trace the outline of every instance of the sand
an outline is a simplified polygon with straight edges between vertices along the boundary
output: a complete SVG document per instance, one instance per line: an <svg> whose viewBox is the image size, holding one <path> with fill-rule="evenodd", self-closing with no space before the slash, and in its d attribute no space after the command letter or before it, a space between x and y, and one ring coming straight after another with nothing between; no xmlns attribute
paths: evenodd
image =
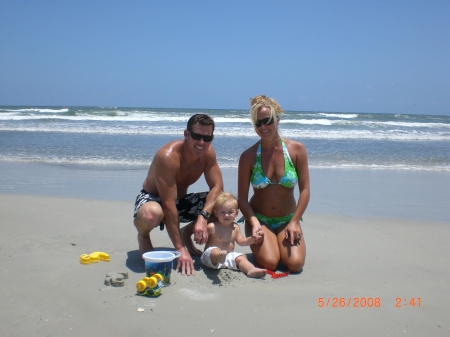
<svg viewBox="0 0 450 337"><path fill-rule="evenodd" d="M144 265L137 250L136 231L132 224L133 201L98 200L18 194L0 194L1 235L0 240L0 267L1 283L0 336L7 336L293 336L450 336L450 249L448 243L450 224L444 221L420 221L409 218L393 218L307 212L302 226L307 246L307 257L304 272L279 279L249 279L243 273L227 270L215 271L202 269L199 259L195 259L196 275L188 277L172 271L172 284L157 298L136 297L135 283L145 276ZM79 264L79 255L101 250L110 254L111 261L88 265ZM123 287L104 286L103 281L108 271L126 271L130 274ZM152 231L152 240L159 249L173 249L167 231ZM238 251L245 252L252 261L249 247L236 247ZM409 304L414 299L414 307Z"/></svg>

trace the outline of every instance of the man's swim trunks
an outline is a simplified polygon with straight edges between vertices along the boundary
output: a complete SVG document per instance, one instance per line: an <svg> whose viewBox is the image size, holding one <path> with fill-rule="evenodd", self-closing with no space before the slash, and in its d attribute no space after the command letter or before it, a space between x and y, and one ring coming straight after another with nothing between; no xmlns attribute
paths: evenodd
<svg viewBox="0 0 450 337"><path fill-rule="evenodd" d="M176 207L178 211L179 219L180 222L189 222L194 221L198 218L198 213L203 209L205 202L209 192L200 192L194 193L187 194L180 199L176 201ZM155 201L161 205L161 202L159 197L149 194L145 190L141 190L139 194L136 199L134 211L134 218L135 218L140 208L146 203L151 201ZM160 222L160 229L163 230L164 228L164 222Z"/></svg>

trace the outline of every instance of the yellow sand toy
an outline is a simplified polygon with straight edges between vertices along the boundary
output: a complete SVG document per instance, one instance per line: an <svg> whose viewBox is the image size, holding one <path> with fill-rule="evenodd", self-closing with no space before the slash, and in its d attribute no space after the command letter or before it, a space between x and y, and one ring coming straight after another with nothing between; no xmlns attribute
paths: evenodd
<svg viewBox="0 0 450 337"><path fill-rule="evenodd" d="M163 278L160 274L156 273L150 277L146 277L142 279L136 283L136 288L138 292L138 295L143 296L156 297L160 295L161 295L162 283Z"/></svg>
<svg viewBox="0 0 450 337"><path fill-rule="evenodd" d="M109 262L110 260L110 255L104 252L93 252L90 254L82 254L80 257L80 263L83 264L98 263L101 259L101 261L105 261Z"/></svg>

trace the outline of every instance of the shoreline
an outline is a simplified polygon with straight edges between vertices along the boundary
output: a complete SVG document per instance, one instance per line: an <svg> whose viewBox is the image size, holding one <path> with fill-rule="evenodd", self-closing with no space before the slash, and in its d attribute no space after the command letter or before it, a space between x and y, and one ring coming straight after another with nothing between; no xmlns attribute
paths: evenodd
<svg viewBox="0 0 450 337"><path fill-rule="evenodd" d="M450 214L447 203L450 198L450 190L445 188L450 185L450 172L378 170L338 169L310 169L311 197L305 216L309 213L342 215L357 218L382 218L405 219L424 221L450 222ZM0 195L28 195L100 200L127 201L132 208L148 169L115 169L100 167L70 166L33 163L0 162ZM237 194L237 168L222 168L224 190ZM203 177L189 189L190 192L208 190ZM295 190L295 197L298 198L298 190Z"/></svg>

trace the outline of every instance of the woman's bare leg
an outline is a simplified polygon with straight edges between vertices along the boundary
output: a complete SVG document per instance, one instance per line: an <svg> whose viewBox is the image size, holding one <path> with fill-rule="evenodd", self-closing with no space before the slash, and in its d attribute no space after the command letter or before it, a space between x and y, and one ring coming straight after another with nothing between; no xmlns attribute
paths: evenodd
<svg viewBox="0 0 450 337"><path fill-rule="evenodd" d="M280 260L280 253L278 245L278 240L276 234L270 230L267 226L261 226L264 233L264 241L260 244L255 244L250 246L255 259L257 265L265 269L272 270L276 270L278 264ZM245 231L247 236L251 236L251 230L250 225L246 224Z"/></svg>
<svg viewBox="0 0 450 337"><path fill-rule="evenodd" d="M277 235L278 243L281 259L284 265L292 272L300 272L303 268L305 262L306 254L306 247L305 242L303 234L300 240L295 240L293 245L285 238L285 234L284 230L285 226L281 226L277 231Z"/></svg>

